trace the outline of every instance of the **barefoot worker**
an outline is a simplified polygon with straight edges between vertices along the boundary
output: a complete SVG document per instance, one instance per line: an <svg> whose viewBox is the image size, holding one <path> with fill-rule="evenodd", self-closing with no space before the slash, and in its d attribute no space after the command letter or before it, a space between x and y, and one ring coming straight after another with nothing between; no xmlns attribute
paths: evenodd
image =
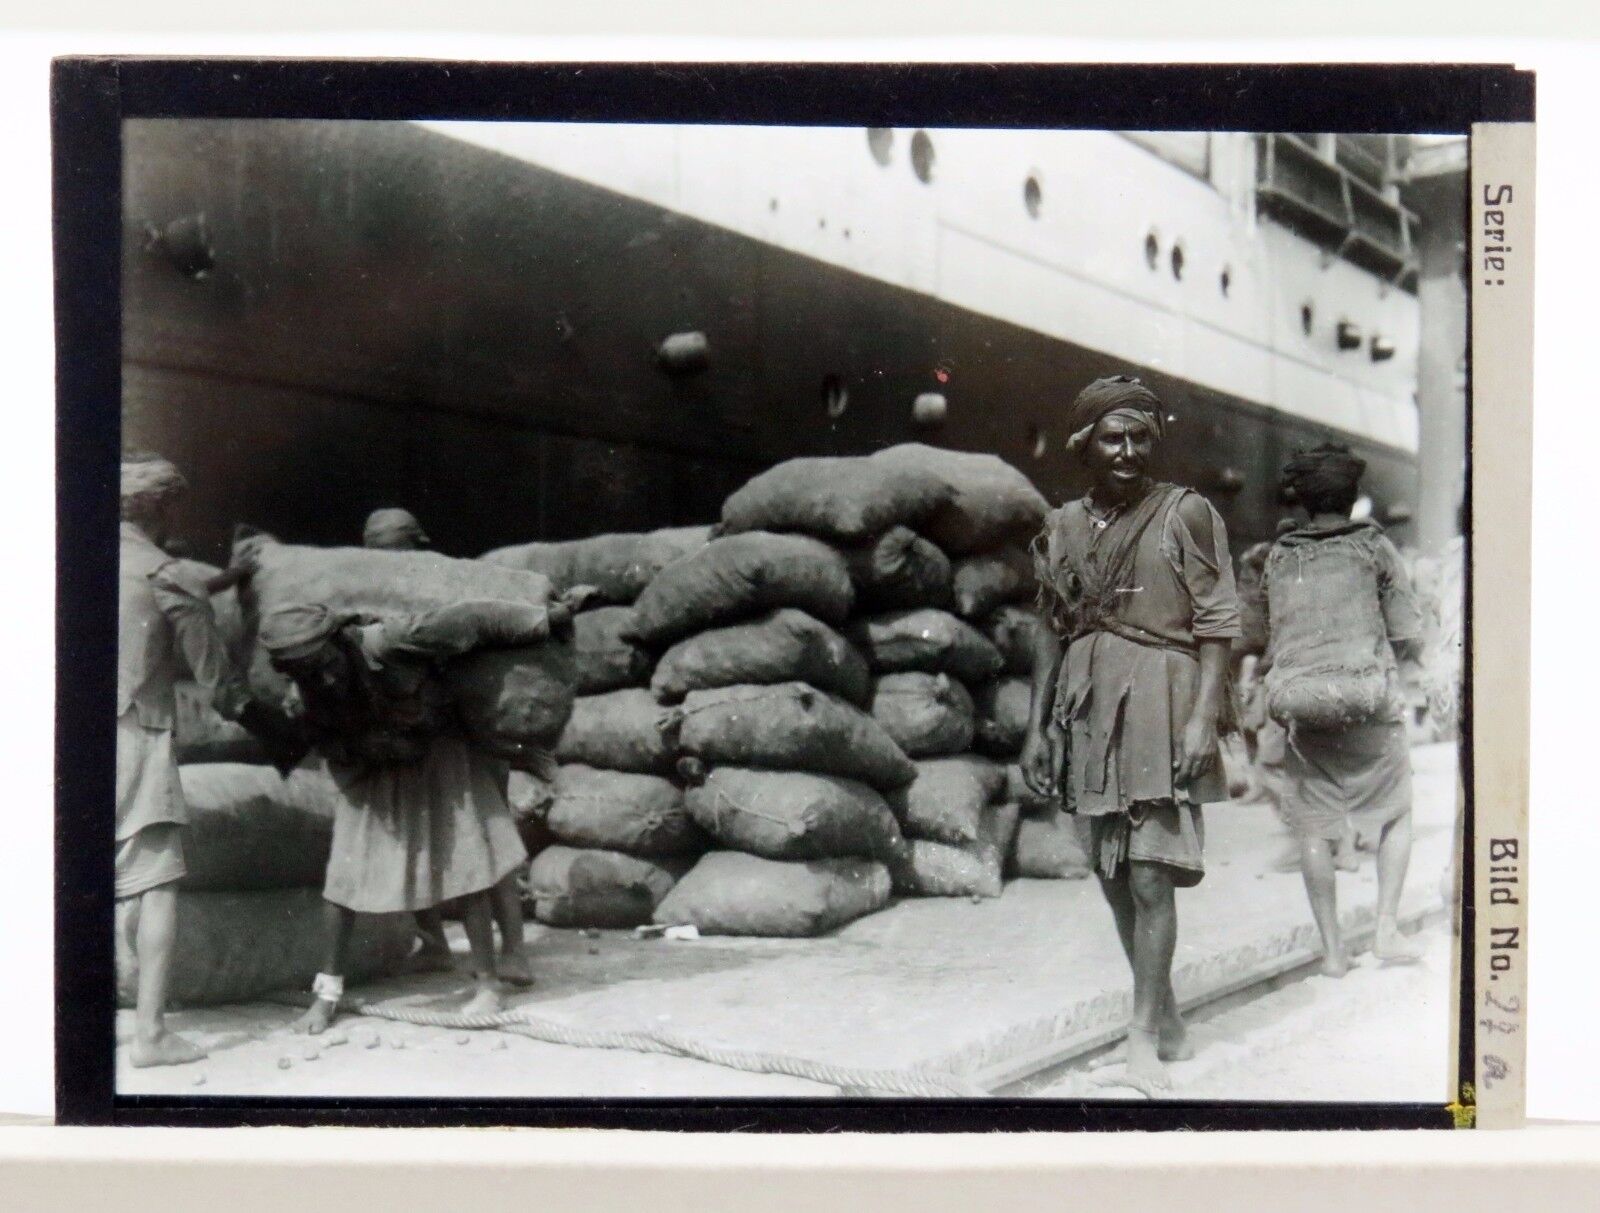
<svg viewBox="0 0 1600 1213"><path fill-rule="evenodd" d="M1338 922L1335 888L1336 847L1352 830L1358 842L1377 838L1378 904L1374 954L1386 961L1413 961L1419 953L1398 930L1397 913L1411 848L1411 774L1398 661L1413 658L1422 623L1400 555L1375 522L1349 518L1366 464L1345 447L1328 444L1296 454L1284 467L1284 483L1309 521L1277 539L1263 573L1269 640L1265 693L1268 713L1288 731L1280 784L1284 811L1300 841L1303 878L1324 949L1324 972L1340 977L1350 965Z"/></svg>
<svg viewBox="0 0 1600 1213"><path fill-rule="evenodd" d="M1174 888L1196 885L1203 873L1201 803L1226 799L1217 742L1231 643L1240 633L1239 610L1223 521L1203 498L1189 489L1152 481L1146 468L1166 422L1163 404L1148 387L1119 375L1089 384L1070 407L1068 447L1084 461L1093 482L1088 494L1053 511L1033 546L1041 603L1053 625L1038 631L1030 729L1022 760L1025 777L1037 792L1058 789L1067 810L1089 817L1094 864L1134 976L1134 1003L1124 1083L1151 1095L1171 1085L1163 1062L1190 1055L1170 978L1177 927Z"/></svg>
<svg viewBox="0 0 1600 1213"><path fill-rule="evenodd" d="M270 733L267 709L249 699L241 673L234 669L216 627L205 586L159 545L169 537L174 506L187 488L184 478L171 463L154 455L130 455L121 465L115 895L118 900L137 899L134 949L139 971L131 1063L140 1067L196 1061L205 1055L187 1041L166 1031L164 1021L177 919L177 883L186 873L182 833L188 818L174 754L175 685L186 673L209 692L216 711L260 733Z"/></svg>
<svg viewBox="0 0 1600 1213"><path fill-rule="evenodd" d="M449 692L435 673L435 664L487 642L511 647L538 642L568 618L569 606L469 602L376 623L334 613L320 604L283 607L264 618L258 635L274 666L294 681L307 739L321 752L340 791L324 892L328 937L325 965L314 981L315 1002L301 1024L315 1034L331 1023L341 998L350 936L356 913L419 912L461 898L477 990L467 1006L469 1013L499 1008L498 980L527 980L520 902L502 937L501 956L494 956L490 890L512 879L528 857L507 804L507 765L470 747L460 734Z"/></svg>

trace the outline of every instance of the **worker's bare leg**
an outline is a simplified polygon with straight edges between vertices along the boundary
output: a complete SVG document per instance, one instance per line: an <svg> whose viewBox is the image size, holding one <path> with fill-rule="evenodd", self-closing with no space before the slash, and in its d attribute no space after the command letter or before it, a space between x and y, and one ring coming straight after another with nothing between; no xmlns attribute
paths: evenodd
<svg viewBox="0 0 1600 1213"><path fill-rule="evenodd" d="M498 963L498 972L501 979L514 986L527 987L533 984L531 965L525 949L524 915L520 890L517 881L517 872L513 871L501 879L491 890L493 915L500 934L501 948Z"/></svg>
<svg viewBox="0 0 1600 1213"><path fill-rule="evenodd" d="M1412 841L1412 815L1409 808L1404 814L1383 826L1380 832L1377 858L1378 888L1377 920L1373 950L1374 955L1382 961L1393 963L1411 963L1420 959L1421 953L1417 946L1398 930L1398 908L1409 864Z"/></svg>
<svg viewBox="0 0 1600 1213"><path fill-rule="evenodd" d="M1127 1084L1152 1097L1171 1088L1170 1078L1159 1054L1159 1036L1166 1005L1171 993L1171 967L1176 945L1177 923L1175 897L1171 877L1162 865L1130 860L1127 880L1134 907L1133 966L1134 985L1133 1014L1128 1041Z"/></svg>
<svg viewBox="0 0 1600 1213"><path fill-rule="evenodd" d="M1350 962L1338 921L1335 864L1333 856L1333 843L1326 839L1313 837L1302 837L1300 841L1302 874L1313 916L1322 940L1323 952L1322 973L1331 977L1343 977L1350 967Z"/></svg>
<svg viewBox="0 0 1600 1213"><path fill-rule="evenodd" d="M450 971L453 967L452 953L444 928L443 914L438 906L414 912L420 946L412 958L412 966L419 971Z"/></svg>
<svg viewBox="0 0 1600 1213"><path fill-rule="evenodd" d="M493 938L493 915L490 890L485 889L463 897L464 925L468 939L475 985L474 994L461 1010L468 1015L496 1013L502 1008Z"/></svg>
<svg viewBox="0 0 1600 1213"><path fill-rule="evenodd" d="M325 950L319 976L319 986L325 976L341 984L346 968L356 912L324 900L323 907ZM320 1034L333 1022L338 1010L338 998L327 996L319 992L308 1010L294 1025L297 1031L314 1035Z"/></svg>
<svg viewBox="0 0 1600 1213"><path fill-rule="evenodd" d="M1131 970L1135 964L1135 928L1136 912L1126 868L1113 880L1100 877L1101 888L1112 910L1118 936ZM1170 973L1160 1021L1158 1040L1158 1055L1165 1061L1187 1060L1195 1055L1179 1009L1175 993L1170 985ZM1126 1049L1105 1060L1105 1064L1126 1061Z"/></svg>
<svg viewBox="0 0 1600 1213"><path fill-rule="evenodd" d="M165 1006L168 993L175 936L177 898L175 885L169 884L147 890L140 895L135 941L139 973L135 1015L136 1019L134 1038L129 1050L130 1064L139 1067L179 1064L201 1060L206 1053L179 1036L167 1031L165 1025Z"/></svg>

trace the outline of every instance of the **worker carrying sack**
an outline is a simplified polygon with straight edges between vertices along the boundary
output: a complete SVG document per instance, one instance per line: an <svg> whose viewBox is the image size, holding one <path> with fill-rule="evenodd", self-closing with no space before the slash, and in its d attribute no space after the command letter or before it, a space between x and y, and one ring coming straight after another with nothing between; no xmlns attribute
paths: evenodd
<svg viewBox="0 0 1600 1213"><path fill-rule="evenodd" d="M927 606L946 607L952 600L952 567L949 558L935 545L904 526L896 526L872 540L842 549L856 597L856 609L863 612L878 612Z"/></svg>
<svg viewBox="0 0 1600 1213"><path fill-rule="evenodd" d="M964 685L946 675L921 672L901 672L881 676L875 683L871 707L872 716L910 758L925 758L959 753L971 747L974 734L974 704Z"/></svg>
<svg viewBox="0 0 1600 1213"><path fill-rule="evenodd" d="M1045 499L1024 474L993 455L952 451L911 443L888 448L871 455L871 460L886 466L916 470L936 476L951 489L952 497L919 530L952 557L990 550L1008 542L1026 543L1040 530L1049 507Z"/></svg>
<svg viewBox="0 0 1600 1213"><path fill-rule="evenodd" d="M780 607L798 608L827 623L838 624L848 616L854 599L845 561L834 549L811 537L755 531L715 539L697 552L665 567L649 584L635 604L634 637L646 645L663 646L691 634L747 618Z"/></svg>
<svg viewBox="0 0 1600 1213"><path fill-rule="evenodd" d="M556 746L556 757L562 764L575 763L611 770L669 775L676 757L672 736L676 726L676 713L659 705L646 689L626 689L598 695L579 697Z"/></svg>
<svg viewBox="0 0 1600 1213"><path fill-rule="evenodd" d="M773 859L792 860L850 856L886 860L904 845L899 827L881 795L863 783L840 777L788 771L771 771L724 766L697 775L683 796L691 817L724 847Z"/></svg>
<svg viewBox="0 0 1600 1213"><path fill-rule="evenodd" d="M729 534L751 531L796 531L843 543L859 542L899 525L915 527L950 500L953 490L938 476L920 467L888 464L861 457L794 457L756 476L725 500L721 526Z"/></svg>
<svg viewBox="0 0 1600 1213"><path fill-rule="evenodd" d="M579 764L560 765L553 780L553 796L545 809L545 825L558 842L577 847L601 848L645 856L700 854L709 842L685 808L682 789L660 776L598 769Z"/></svg>
<svg viewBox="0 0 1600 1213"><path fill-rule="evenodd" d="M843 633L866 656L871 670L884 673L918 670L933 673L947 673L968 683L979 683L999 675L1004 663L998 650L969 624L944 611L932 608L888 613L852 621Z"/></svg>
<svg viewBox="0 0 1600 1213"><path fill-rule="evenodd" d="M915 779L910 784L890 793L887 800L907 837L963 845L978 841L983 810L998 797L1005 783L1004 770L997 764L974 754L917 762Z"/></svg>
<svg viewBox="0 0 1600 1213"><path fill-rule="evenodd" d="M648 923L655 907L695 860L682 856L639 857L603 849L582 849L559 845L547 848L534 858L528 870L527 885L536 920L549 926L566 927L625 928Z"/></svg>
<svg viewBox="0 0 1600 1213"><path fill-rule="evenodd" d="M787 863L733 851L711 851L700 860L656 907L653 918L658 925L694 925L702 935L808 937L823 934L885 906L892 886L884 864L860 858L836 858Z"/></svg>
<svg viewBox="0 0 1600 1213"><path fill-rule="evenodd" d="M636 600L650 580L666 565L703 547L709 540L710 527L667 528L647 533L606 534L572 541L531 543L500 548L484 554L479 560L548 576L556 593L582 585L594 586L599 603L628 604Z"/></svg>
<svg viewBox="0 0 1600 1213"><path fill-rule="evenodd" d="M859 709L801 682L766 686L738 686L691 692L684 701L678 743L683 754L697 758L709 766L730 765L831 774L858 780L882 791L903 785L916 775L916 767L876 721Z"/></svg>
<svg viewBox="0 0 1600 1213"><path fill-rule="evenodd" d="M955 844L925 840L912 840L891 867L894 889L909 896L940 896L997 897L1002 893L1003 868L1017 829L1018 806L1007 803L986 806L979 815L976 838L970 842Z"/></svg>
<svg viewBox="0 0 1600 1213"><path fill-rule="evenodd" d="M871 682L864 657L831 628L798 609L783 608L749 621L703 632L678 642L662 656L651 679L651 689L662 703L678 703L689 691L741 684L765 684L793 681L804 682L858 704L868 702Z"/></svg>
<svg viewBox="0 0 1600 1213"><path fill-rule="evenodd" d="M1268 557L1264 575L1270 630L1269 655L1272 664L1264 679L1267 712L1285 727L1324 730L1396 718L1402 702L1397 666L1383 612L1379 577L1387 540L1375 524L1359 522L1335 530L1303 528L1280 537Z"/></svg>

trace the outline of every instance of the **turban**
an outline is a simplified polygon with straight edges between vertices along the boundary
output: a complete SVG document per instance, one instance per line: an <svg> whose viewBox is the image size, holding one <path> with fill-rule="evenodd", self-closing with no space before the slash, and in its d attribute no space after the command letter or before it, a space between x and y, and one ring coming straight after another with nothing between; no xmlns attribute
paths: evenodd
<svg viewBox="0 0 1600 1213"><path fill-rule="evenodd" d="M274 660L294 660L307 656L318 648L348 621L348 617L336 614L323 604L282 606L262 618L258 634L259 641Z"/></svg>
<svg viewBox="0 0 1600 1213"><path fill-rule="evenodd" d="M370 548L399 548L427 546L429 539L414 516L406 510L397 508L384 508L373 511L366 520L363 537L364 545Z"/></svg>
<svg viewBox="0 0 1600 1213"><path fill-rule="evenodd" d="M1297 451L1284 465L1281 484L1301 500L1309 496L1314 499L1353 493L1366 467L1365 462L1343 445L1328 443L1309 449Z"/></svg>
<svg viewBox="0 0 1600 1213"><path fill-rule="evenodd" d="M187 482L173 464L158 456L146 454L126 457L120 465L120 496L123 503L136 502L155 503L178 495L187 489Z"/></svg>
<svg viewBox="0 0 1600 1213"><path fill-rule="evenodd" d="M1162 403L1153 391L1136 379L1124 374L1095 380L1081 391L1068 410L1068 449L1077 452L1082 451L1097 422L1114 413L1126 412L1147 422L1158 440L1163 437L1166 419Z"/></svg>

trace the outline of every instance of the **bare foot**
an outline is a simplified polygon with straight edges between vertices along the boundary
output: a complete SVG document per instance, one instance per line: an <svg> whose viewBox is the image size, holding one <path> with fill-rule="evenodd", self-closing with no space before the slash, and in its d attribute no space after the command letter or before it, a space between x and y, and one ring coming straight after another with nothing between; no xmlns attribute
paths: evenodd
<svg viewBox="0 0 1600 1213"><path fill-rule="evenodd" d="M333 1000L319 997L314 999L309 1009L295 1021L292 1027L295 1032L314 1036L319 1035L327 1029L337 1015L338 1003Z"/></svg>
<svg viewBox="0 0 1600 1213"><path fill-rule="evenodd" d="M510 985L521 988L531 987L534 983L531 963L525 953L519 950L514 952L501 952L497 962L497 974L500 979Z"/></svg>
<svg viewBox="0 0 1600 1213"><path fill-rule="evenodd" d="M1184 1022L1176 1007L1169 1003L1159 1028L1157 1042L1157 1056L1161 1061L1172 1062L1189 1060L1195 1056L1195 1050Z"/></svg>
<svg viewBox="0 0 1600 1213"><path fill-rule="evenodd" d="M1151 1100L1171 1092L1170 1076L1158 1053L1158 1033L1148 1029L1132 1028L1127 1039L1126 1065L1122 1070L1103 1073L1091 1080L1097 1087L1125 1087L1138 1091Z"/></svg>
<svg viewBox="0 0 1600 1213"><path fill-rule="evenodd" d="M492 983L480 983L473 995L462 1007L460 1013L469 1016L498 1014L503 1008L503 998Z"/></svg>
<svg viewBox="0 0 1600 1213"><path fill-rule="evenodd" d="M1322 975L1332 978L1342 978L1351 969L1351 962L1346 952L1342 950L1335 952L1324 953L1321 969Z"/></svg>
<svg viewBox="0 0 1600 1213"><path fill-rule="evenodd" d="M1376 933L1373 946L1373 955L1381 962L1387 964L1411 964L1421 961L1421 949L1392 925L1380 925Z"/></svg>
<svg viewBox="0 0 1600 1213"><path fill-rule="evenodd" d="M131 1065L137 1068L185 1064L199 1061L207 1056L206 1052L179 1036L163 1030L153 1035L136 1035L129 1049L129 1058Z"/></svg>

